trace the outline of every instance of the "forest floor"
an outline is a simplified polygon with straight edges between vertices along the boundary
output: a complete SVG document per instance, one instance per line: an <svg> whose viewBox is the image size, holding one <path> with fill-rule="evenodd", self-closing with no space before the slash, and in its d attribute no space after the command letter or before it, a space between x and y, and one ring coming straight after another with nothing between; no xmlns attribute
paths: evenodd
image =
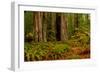
<svg viewBox="0 0 100 73"><path fill-rule="evenodd" d="M68 51L66 55L67 59L83 59L90 58L90 49L82 49L79 47L74 47L76 48L71 48L69 52Z"/></svg>
<svg viewBox="0 0 100 73"><path fill-rule="evenodd" d="M76 44L72 44L70 45L66 42L45 42L47 43L41 42L42 43L38 42L40 43L25 43L24 54L24 60L27 61L36 61L51 60L63 60L78 59L86 59L90 58L90 48L88 47L84 47L84 48L81 46L82 47L78 46L72 46Z"/></svg>

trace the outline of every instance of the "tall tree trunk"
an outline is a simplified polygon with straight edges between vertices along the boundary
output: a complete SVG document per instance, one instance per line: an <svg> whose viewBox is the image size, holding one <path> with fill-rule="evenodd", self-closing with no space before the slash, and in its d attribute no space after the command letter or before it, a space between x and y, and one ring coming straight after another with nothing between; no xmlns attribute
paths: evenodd
<svg viewBox="0 0 100 73"><path fill-rule="evenodd" d="M66 41L67 39L67 27L65 19L65 15L63 14L61 14L61 41Z"/></svg>
<svg viewBox="0 0 100 73"><path fill-rule="evenodd" d="M56 40L56 29L55 31L56 27L56 24L55 26L56 22L56 14L55 13L51 13L51 28L53 35L52 33L53 39L54 40Z"/></svg>
<svg viewBox="0 0 100 73"><path fill-rule="evenodd" d="M75 27L78 28L79 24L78 18L78 14L76 14L74 15L75 23Z"/></svg>
<svg viewBox="0 0 100 73"><path fill-rule="evenodd" d="M42 40L42 13L40 12L38 12L38 23L39 27L38 25L39 35L38 33L39 37L39 42L43 41Z"/></svg>
<svg viewBox="0 0 100 73"><path fill-rule="evenodd" d="M38 26L38 14L39 13L35 12L35 42L38 42L39 35L38 34L39 30L38 29L39 24Z"/></svg>
<svg viewBox="0 0 100 73"><path fill-rule="evenodd" d="M38 42L42 41L42 19L41 12L35 12L35 41Z"/></svg>
<svg viewBox="0 0 100 73"><path fill-rule="evenodd" d="M45 11L43 14L44 19L43 17L43 41L46 42L47 42L47 36L46 38L47 32L47 13Z"/></svg>
<svg viewBox="0 0 100 73"><path fill-rule="evenodd" d="M89 15L88 14L84 14L84 22L88 25L90 20L89 19Z"/></svg>
<svg viewBox="0 0 100 73"><path fill-rule="evenodd" d="M61 17L59 13L57 13L56 16L56 40L59 41L61 40Z"/></svg>
<svg viewBox="0 0 100 73"><path fill-rule="evenodd" d="M86 25L90 24L89 23L88 20L89 22L88 15L89 14L82 14L81 17L83 21L81 24Z"/></svg>
<svg viewBox="0 0 100 73"><path fill-rule="evenodd" d="M76 14L72 13L72 27L73 31L72 29L72 36L75 32L75 18L74 20L75 15Z"/></svg>

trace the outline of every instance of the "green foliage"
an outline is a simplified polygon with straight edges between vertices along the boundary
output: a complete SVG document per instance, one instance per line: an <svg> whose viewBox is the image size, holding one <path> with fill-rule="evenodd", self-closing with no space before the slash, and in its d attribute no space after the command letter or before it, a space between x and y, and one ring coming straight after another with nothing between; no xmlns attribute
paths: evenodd
<svg viewBox="0 0 100 73"><path fill-rule="evenodd" d="M51 30L49 30L47 34L48 34L47 40L50 41L56 41L55 34L54 35L55 32Z"/></svg>
<svg viewBox="0 0 100 73"><path fill-rule="evenodd" d="M60 54L64 54L62 53L66 52L69 50L69 46L66 44L54 42L53 43L51 42L45 43L41 42L43 43L32 43L28 44L30 43L25 43L25 48L24 48L27 59L24 61L31 61L30 59L31 57L32 61L37 60L36 61L41 60L48 59L46 60L51 59L51 60L55 59L63 57L64 56ZM51 56L51 57L50 58L50 56Z"/></svg>
<svg viewBox="0 0 100 73"><path fill-rule="evenodd" d="M67 44L56 44L54 47L54 48L53 52L58 53L62 53L66 51L68 51L69 47Z"/></svg>
<svg viewBox="0 0 100 73"><path fill-rule="evenodd" d="M90 37L86 34L80 32L76 32L78 33L74 33L76 34L70 37L72 38L69 40L70 45L73 47L78 47L89 48L90 44Z"/></svg>
<svg viewBox="0 0 100 73"><path fill-rule="evenodd" d="M66 32L68 31L68 35L69 39L73 34L74 32L74 28L73 24L74 26L73 18L74 20L73 13L68 13L67 15L68 21L67 19L68 23L68 27L67 25L68 29L67 27L68 30Z"/></svg>
<svg viewBox="0 0 100 73"><path fill-rule="evenodd" d="M29 33L26 33L25 37L25 41L30 42L34 41L33 40L33 35L30 31Z"/></svg>
<svg viewBox="0 0 100 73"><path fill-rule="evenodd" d="M24 19L25 27L24 25L25 33L33 32L33 19L32 21L33 17L32 11L25 11L24 14Z"/></svg>

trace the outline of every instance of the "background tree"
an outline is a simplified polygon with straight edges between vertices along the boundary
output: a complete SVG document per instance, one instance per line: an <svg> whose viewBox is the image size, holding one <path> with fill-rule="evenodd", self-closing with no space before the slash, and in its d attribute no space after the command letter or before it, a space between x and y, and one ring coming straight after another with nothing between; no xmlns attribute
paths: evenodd
<svg viewBox="0 0 100 73"><path fill-rule="evenodd" d="M67 26L66 19L64 19L68 17L65 17L65 16L62 12L61 17L61 41L66 41L67 39Z"/></svg>
<svg viewBox="0 0 100 73"><path fill-rule="evenodd" d="M47 13L45 11L43 14L43 20L42 18L43 23L42 21L43 25L43 41L46 42L47 42Z"/></svg>
<svg viewBox="0 0 100 73"><path fill-rule="evenodd" d="M38 29L39 32L38 33L39 38L39 42L43 41L43 39L42 35L43 37L42 32L42 12L38 12L38 20L37 18L38 22L38 26L39 24Z"/></svg>
<svg viewBox="0 0 100 73"><path fill-rule="evenodd" d="M56 13L51 13L51 29L52 37L52 41L55 41L56 39Z"/></svg>
<svg viewBox="0 0 100 73"><path fill-rule="evenodd" d="M39 40L39 30L38 26L39 28L38 20L39 22L38 17L39 16L38 12L34 12L32 13L36 15L34 16L35 18L35 42L38 42ZM33 19L33 21L34 21L34 20Z"/></svg>
<svg viewBox="0 0 100 73"><path fill-rule="evenodd" d="M90 31L90 16L89 14L75 13L63 13L47 12L39 12L25 11L24 13L25 17L24 20L25 26L24 28L25 32L24 36L25 34L25 39L31 35L30 39L31 38L34 38L31 40L37 42L41 42L44 41L42 42L55 41L67 41L71 39L71 37L77 35L75 34L79 32L82 33L87 34L89 37Z"/></svg>

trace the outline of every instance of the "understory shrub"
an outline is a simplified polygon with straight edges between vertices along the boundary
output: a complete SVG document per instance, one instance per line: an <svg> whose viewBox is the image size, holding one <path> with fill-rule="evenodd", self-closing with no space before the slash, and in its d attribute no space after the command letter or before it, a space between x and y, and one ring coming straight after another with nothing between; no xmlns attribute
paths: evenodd
<svg viewBox="0 0 100 73"><path fill-rule="evenodd" d="M63 53L68 51L69 50L69 46L65 43L50 42L48 42L44 43L46 42L39 42L37 43L25 43L24 51L25 49L24 53L24 57L25 61L36 61L40 60L38 61L43 60L48 60L61 59L63 56L64 58Z"/></svg>

